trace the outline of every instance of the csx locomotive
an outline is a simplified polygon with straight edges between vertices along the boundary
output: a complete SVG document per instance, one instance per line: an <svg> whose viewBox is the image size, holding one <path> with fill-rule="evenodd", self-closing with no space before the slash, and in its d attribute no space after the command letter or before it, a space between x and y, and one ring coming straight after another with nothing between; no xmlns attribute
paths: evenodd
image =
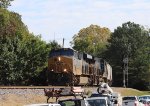
<svg viewBox="0 0 150 106"><path fill-rule="evenodd" d="M104 60L100 58L94 57L88 54L79 52L69 48L60 48L62 49L52 50L50 52L48 62L48 71L47 75L48 79L48 83L52 85L98 85L101 80L102 82L102 80L107 83L110 83L112 80L112 67Z"/></svg>

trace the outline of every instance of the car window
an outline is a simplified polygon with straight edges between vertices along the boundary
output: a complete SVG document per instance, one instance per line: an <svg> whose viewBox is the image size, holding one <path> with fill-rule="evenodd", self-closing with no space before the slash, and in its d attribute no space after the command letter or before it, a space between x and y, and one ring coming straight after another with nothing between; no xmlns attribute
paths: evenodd
<svg viewBox="0 0 150 106"><path fill-rule="evenodd" d="M75 105L74 101L64 101L63 104L63 106L73 106ZM66 105L64 105L64 104L65 104Z"/></svg>
<svg viewBox="0 0 150 106"><path fill-rule="evenodd" d="M89 105L90 106L106 106L106 101L102 99L99 99L95 100L87 100L87 101Z"/></svg>
<svg viewBox="0 0 150 106"><path fill-rule="evenodd" d="M63 106L81 106L81 102L79 101L62 101L58 103L62 104L60 105Z"/></svg>
<svg viewBox="0 0 150 106"><path fill-rule="evenodd" d="M100 94L93 94L89 97L100 97Z"/></svg>
<svg viewBox="0 0 150 106"><path fill-rule="evenodd" d="M123 97L123 100L136 100L136 98L134 97Z"/></svg>
<svg viewBox="0 0 150 106"><path fill-rule="evenodd" d="M138 98L140 99L150 99L150 96L142 96L140 97Z"/></svg>

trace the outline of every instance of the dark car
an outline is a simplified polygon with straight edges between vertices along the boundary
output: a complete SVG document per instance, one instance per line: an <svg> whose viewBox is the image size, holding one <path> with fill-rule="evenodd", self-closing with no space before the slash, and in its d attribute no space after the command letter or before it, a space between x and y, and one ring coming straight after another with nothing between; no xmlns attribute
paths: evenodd
<svg viewBox="0 0 150 106"><path fill-rule="evenodd" d="M57 102L62 106L81 106L81 100L83 99L67 99L65 100L61 100Z"/></svg>

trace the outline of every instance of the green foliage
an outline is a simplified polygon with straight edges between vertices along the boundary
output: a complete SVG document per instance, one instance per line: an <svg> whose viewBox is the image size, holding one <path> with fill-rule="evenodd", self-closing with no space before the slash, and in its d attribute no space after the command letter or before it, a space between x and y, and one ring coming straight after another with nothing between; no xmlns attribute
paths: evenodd
<svg viewBox="0 0 150 106"><path fill-rule="evenodd" d="M21 46L22 50L21 49L20 54L16 54L21 57L18 58L18 64L21 64L16 66L16 68L19 70L23 70L21 71L26 72L22 75L24 83L22 84L33 84L35 83L37 79L36 78L38 75L41 70L42 72L42 69L46 66L48 53L50 49L51 48L47 48L47 45L45 41L44 43L38 35L37 37L32 35L31 35L27 37L21 42ZM19 63L19 61L22 61L22 64ZM21 66L24 65L24 67Z"/></svg>
<svg viewBox="0 0 150 106"><path fill-rule="evenodd" d="M56 46L61 47L56 43L58 42L51 42L47 44L46 42L42 41L40 36L36 36L30 33L29 32L27 28L22 21L20 15L16 13L7 11L6 9L0 9L0 39L0 66L0 77L1 77L0 81L0 85L34 85L38 83L36 83L43 68L47 66L47 60L49 51Z"/></svg>
<svg viewBox="0 0 150 106"><path fill-rule="evenodd" d="M6 8L11 5L10 2L15 0L0 0L0 8Z"/></svg>
<svg viewBox="0 0 150 106"><path fill-rule="evenodd" d="M54 40L52 41L50 41L47 45L52 49L57 49L62 47Z"/></svg>
<svg viewBox="0 0 150 106"><path fill-rule="evenodd" d="M4 37L8 36L6 37L11 36L15 36L18 31L24 36L24 35L28 35L29 33L28 28L27 30L26 24L25 26L21 19L21 16L18 14L14 12L11 12L11 13L5 9L0 9L0 37Z"/></svg>
<svg viewBox="0 0 150 106"><path fill-rule="evenodd" d="M122 24L122 27L117 27L117 28L112 35L110 40L109 41L108 51L105 53L105 57L109 60L113 67L113 73L114 81L114 85L118 86L122 86L123 78L122 80L123 74L122 76L123 70L123 59L127 57L128 55L129 61L129 86L131 87L135 87L134 85L137 85L138 81L139 82L144 82L143 85L150 80L148 80L148 76L150 76L150 72L149 67L150 64L148 56L149 57L148 51L149 53L150 49L150 45L149 40L150 38L148 30L145 30L144 27L143 27L138 24L137 24L129 22ZM141 83L140 87L143 84ZM137 89L138 87L136 86L136 87Z"/></svg>
<svg viewBox="0 0 150 106"><path fill-rule="evenodd" d="M70 43L72 44L74 49L80 51L84 52L97 56L101 56L102 52L106 49L107 41L110 37L111 32L110 31L108 28L101 28L100 26L94 25L90 25L89 27L81 29L78 34L73 37L73 41Z"/></svg>

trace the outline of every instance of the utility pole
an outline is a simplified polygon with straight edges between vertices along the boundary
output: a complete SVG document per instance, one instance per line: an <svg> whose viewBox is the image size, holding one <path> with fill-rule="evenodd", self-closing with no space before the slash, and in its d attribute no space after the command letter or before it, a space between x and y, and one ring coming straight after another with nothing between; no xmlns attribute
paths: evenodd
<svg viewBox="0 0 150 106"><path fill-rule="evenodd" d="M128 54L123 60L124 64L123 73L123 87L128 87Z"/></svg>
<svg viewBox="0 0 150 106"><path fill-rule="evenodd" d="M63 37L63 42L62 46L64 49L64 41L65 39Z"/></svg>
<svg viewBox="0 0 150 106"><path fill-rule="evenodd" d="M128 86L128 60L129 62L128 58L129 60L128 55L127 53L127 59L126 68L127 80L127 88Z"/></svg>
<svg viewBox="0 0 150 106"><path fill-rule="evenodd" d="M128 87L128 74L129 76L128 72L128 68L129 58L130 48L131 44L129 43L127 46L127 52L123 60L124 65L123 70L123 87Z"/></svg>
<svg viewBox="0 0 150 106"><path fill-rule="evenodd" d="M123 61L124 65L123 70L123 87L126 88L126 77L127 67L127 63L128 59L126 58L124 58Z"/></svg>

